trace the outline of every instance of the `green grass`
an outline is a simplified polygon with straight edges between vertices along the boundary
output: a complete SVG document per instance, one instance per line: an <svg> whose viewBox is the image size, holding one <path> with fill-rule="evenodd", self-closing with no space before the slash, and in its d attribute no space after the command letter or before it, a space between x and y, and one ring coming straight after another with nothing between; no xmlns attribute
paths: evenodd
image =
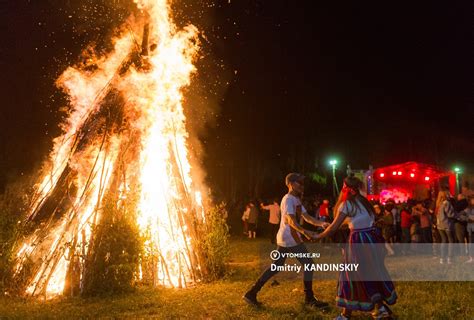
<svg viewBox="0 0 474 320"><path fill-rule="evenodd" d="M223 280L208 284L200 284L192 288L184 289L150 288L139 288L133 293L118 296L85 298L60 298L44 302L35 299L15 298L0 298L0 319L37 319L58 319L79 318L83 319L110 318L134 318L200 319L332 319L339 311L334 307L327 313L305 311L302 306L303 296L301 280L280 280L280 286L265 286L259 295L259 299L266 307L256 309L246 305L241 296L258 276L260 271L259 251L264 240L254 241L234 238L231 242L232 256L229 275ZM392 308L400 319L474 319L474 286L472 282L400 282L395 284L399 297L398 303ZM334 305L336 281L314 281L314 287L317 297ZM366 319L368 315L361 313L355 313L353 319Z"/></svg>

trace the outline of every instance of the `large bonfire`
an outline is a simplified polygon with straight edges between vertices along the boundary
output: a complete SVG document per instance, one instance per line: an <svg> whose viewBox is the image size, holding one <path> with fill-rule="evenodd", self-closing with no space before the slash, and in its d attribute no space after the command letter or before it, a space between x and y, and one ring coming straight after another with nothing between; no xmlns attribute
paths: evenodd
<svg viewBox="0 0 474 320"><path fill-rule="evenodd" d="M18 248L15 274L30 274L24 289L26 294L50 297L63 293L68 288L82 288L89 261L96 258L97 226L112 219L104 208L111 204L118 211L133 204L133 218L144 240L145 252L138 277L151 274L154 283L182 288L200 277L200 258L195 249L196 225L204 221L204 210L198 180L191 165L183 109L183 88L189 85L195 68L193 64L198 50L198 34L195 26L188 26L179 31L171 19L167 0L134 0L143 15L128 22L128 30L114 40L114 50L103 57L89 57L88 66L67 68L56 84L70 96L71 111L62 126L63 134L54 140L54 146L36 187L27 220L38 226Z"/></svg>

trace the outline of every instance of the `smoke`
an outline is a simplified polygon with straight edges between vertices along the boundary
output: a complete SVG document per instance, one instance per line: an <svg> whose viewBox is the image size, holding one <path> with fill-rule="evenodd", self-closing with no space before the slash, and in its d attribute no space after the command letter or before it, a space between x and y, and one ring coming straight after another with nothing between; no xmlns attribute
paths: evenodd
<svg viewBox="0 0 474 320"><path fill-rule="evenodd" d="M203 160L206 155L206 137L211 129L216 125L220 114L223 101L234 73L222 56L219 56L218 48L224 44L216 32L216 2L208 0L192 1L180 1L176 0L171 3L173 10L173 19L179 28L192 24L198 28L200 37L200 44L199 57L195 64L197 70L189 88L185 89L183 106L186 118L186 126L189 133L188 144L192 153L190 161L193 167L193 179L203 186L206 179L205 164ZM209 188L202 188L208 191L208 197L211 197Z"/></svg>

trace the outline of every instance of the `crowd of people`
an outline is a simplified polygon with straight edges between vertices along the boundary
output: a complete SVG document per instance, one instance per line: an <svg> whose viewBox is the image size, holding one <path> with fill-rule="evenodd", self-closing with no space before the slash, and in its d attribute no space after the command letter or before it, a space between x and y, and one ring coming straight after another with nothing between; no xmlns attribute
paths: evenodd
<svg viewBox="0 0 474 320"><path fill-rule="evenodd" d="M375 224L382 232L388 255L405 255L423 250L428 250L440 259L440 263L451 264L456 256L467 256L466 263L474 263L474 195L459 194L454 199L448 191L441 190L436 199L414 200L410 198L407 202L399 203L389 200L384 203L376 201L371 202L376 214ZM257 238L257 224L259 232L268 234L272 243L275 243L280 221L280 209L279 202L276 198L266 204L254 200L248 203L242 217L244 234L250 238ZM328 199L317 195L303 199L303 204L310 215L322 221L333 222L333 207ZM337 233L330 238L323 239L322 242L345 242L348 234L348 229L341 228ZM300 222L304 227L317 232L318 229L301 220ZM452 248L454 243L463 244L456 247L457 251ZM417 244L435 244L431 246L417 246ZM268 217L264 215L262 210L268 210Z"/></svg>
<svg viewBox="0 0 474 320"><path fill-rule="evenodd" d="M390 200L383 204L377 203L373 204L377 215L376 220L376 226L380 228L386 243L387 250L389 255L399 254L404 255L419 251L428 250L439 258L440 263L452 264L454 256L468 256L466 263L474 263L474 197L460 194L455 198L451 197L448 191L441 190L435 200L427 199L422 201L410 200L404 203L396 203ZM452 243L458 243L457 250L453 250ZM429 246L416 244L435 244ZM403 245L397 246L398 242Z"/></svg>

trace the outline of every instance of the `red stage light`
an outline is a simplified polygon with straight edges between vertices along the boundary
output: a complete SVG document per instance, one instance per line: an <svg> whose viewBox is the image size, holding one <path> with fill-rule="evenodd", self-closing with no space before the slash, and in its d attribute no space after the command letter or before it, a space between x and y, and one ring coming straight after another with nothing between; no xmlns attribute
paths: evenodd
<svg viewBox="0 0 474 320"><path fill-rule="evenodd" d="M425 179L425 181L429 181L430 179L430 177L426 176Z"/></svg>
<svg viewBox="0 0 474 320"><path fill-rule="evenodd" d="M395 175L398 173L395 171L393 171L392 174Z"/></svg>
<svg viewBox="0 0 474 320"><path fill-rule="evenodd" d="M400 171L399 170L397 174L399 175L402 175L402 172Z"/></svg>
<svg viewBox="0 0 474 320"><path fill-rule="evenodd" d="M415 177L415 175L416 174L412 173L411 172L410 177L414 178L412 177Z"/></svg>
<svg viewBox="0 0 474 320"><path fill-rule="evenodd" d="M380 177L382 178L386 175L384 173L380 173Z"/></svg>

